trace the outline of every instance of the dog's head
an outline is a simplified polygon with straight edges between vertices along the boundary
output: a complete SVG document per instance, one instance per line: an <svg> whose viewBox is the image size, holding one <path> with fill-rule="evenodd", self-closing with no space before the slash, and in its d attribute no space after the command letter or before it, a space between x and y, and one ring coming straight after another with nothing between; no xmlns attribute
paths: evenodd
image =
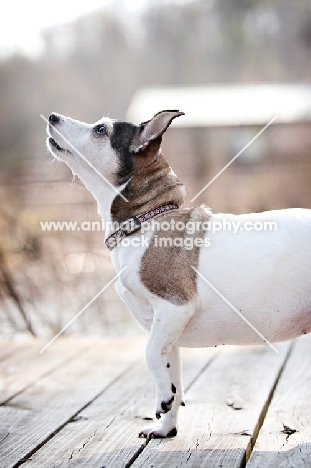
<svg viewBox="0 0 311 468"><path fill-rule="evenodd" d="M58 159L65 162L75 174L83 180L86 172L96 171L103 175L109 182L118 187L130 179L134 172L147 164L159 151L163 134L175 118L184 114L176 110L166 110L158 113L149 121L144 122L137 126L131 123L104 118L92 125L85 123L54 113L49 116L49 123L47 127L48 138L47 143L49 151Z"/></svg>

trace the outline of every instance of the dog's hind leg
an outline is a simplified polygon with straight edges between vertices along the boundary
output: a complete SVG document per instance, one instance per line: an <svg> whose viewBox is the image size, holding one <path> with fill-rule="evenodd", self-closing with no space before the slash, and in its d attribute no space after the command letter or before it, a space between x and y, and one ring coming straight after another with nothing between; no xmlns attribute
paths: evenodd
<svg viewBox="0 0 311 468"><path fill-rule="evenodd" d="M162 413L165 413L161 420L161 425L154 428L146 428L139 434L147 437L164 437L177 434L177 421L178 411L183 399L181 372L180 353L179 349L174 344L181 334L184 328L192 316L194 308L189 304L180 306L176 306L166 302L165 307L154 310L154 318L148 340L146 351L146 361L155 383L157 391L157 398L156 415L158 419Z"/></svg>

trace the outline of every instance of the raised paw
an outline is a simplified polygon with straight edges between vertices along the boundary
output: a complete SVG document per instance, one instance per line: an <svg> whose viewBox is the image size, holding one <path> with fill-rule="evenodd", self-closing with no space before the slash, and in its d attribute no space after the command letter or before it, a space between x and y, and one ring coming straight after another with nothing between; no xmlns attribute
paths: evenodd
<svg viewBox="0 0 311 468"><path fill-rule="evenodd" d="M160 425L160 426L152 427L154 428L150 427L145 428L139 433L139 437L144 437L148 440L152 439L153 438L158 438L173 437L177 435L177 431L176 427L168 429L162 427L164 426Z"/></svg>

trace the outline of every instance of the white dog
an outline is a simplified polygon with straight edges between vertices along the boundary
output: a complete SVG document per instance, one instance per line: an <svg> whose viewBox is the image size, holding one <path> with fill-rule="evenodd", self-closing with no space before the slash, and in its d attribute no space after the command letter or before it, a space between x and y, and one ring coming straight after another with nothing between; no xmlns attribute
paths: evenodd
<svg viewBox="0 0 311 468"><path fill-rule="evenodd" d="M49 118L47 147L55 157L65 162L81 180L97 201L99 214L104 220L119 223L119 227L107 233L106 244L112 252L112 261L117 271L122 271L117 282L117 291L139 323L148 333L146 360L155 382L157 393L156 415L161 424L156 427L143 429L140 435L150 438L176 435L178 410L184 404L181 376L180 347L205 347L227 344L252 344L288 340L311 331L311 210L291 209L244 215L213 214L203 205L188 209L180 209L187 192L167 163L161 151L161 138L173 119L181 115L179 111L161 111L149 121L136 126L130 123L104 118L92 125L53 113ZM150 228L152 221L158 230Z"/></svg>

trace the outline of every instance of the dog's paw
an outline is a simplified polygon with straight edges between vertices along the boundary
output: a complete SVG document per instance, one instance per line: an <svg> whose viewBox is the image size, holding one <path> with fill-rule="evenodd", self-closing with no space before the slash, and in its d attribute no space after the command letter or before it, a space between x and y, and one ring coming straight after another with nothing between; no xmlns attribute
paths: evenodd
<svg viewBox="0 0 311 468"><path fill-rule="evenodd" d="M163 428L161 424L160 426L152 427L147 427L142 430L139 434L139 437L143 437L149 440L153 438L158 438L173 437L177 435L177 431L176 427L175 427L168 429Z"/></svg>

